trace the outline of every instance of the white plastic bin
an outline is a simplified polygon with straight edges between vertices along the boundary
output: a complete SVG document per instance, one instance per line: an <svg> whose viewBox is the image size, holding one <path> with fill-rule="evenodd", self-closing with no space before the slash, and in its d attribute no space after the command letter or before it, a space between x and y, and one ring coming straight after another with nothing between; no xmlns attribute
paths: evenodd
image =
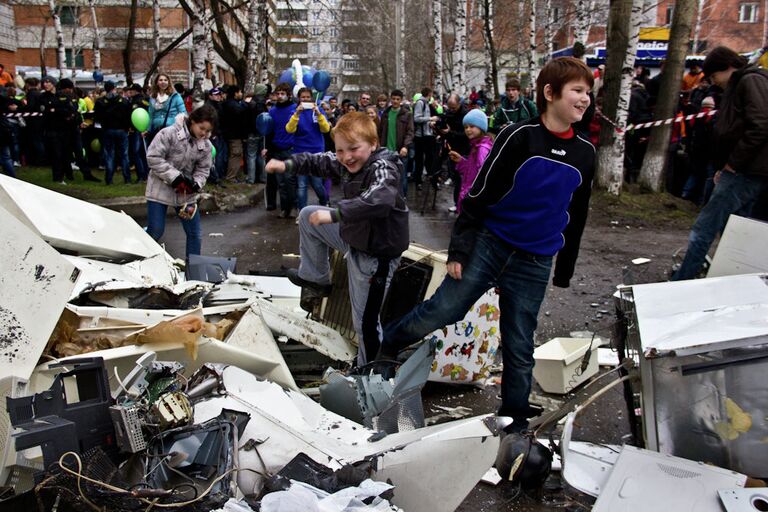
<svg viewBox="0 0 768 512"><path fill-rule="evenodd" d="M597 373L598 369L597 351L598 345L597 339L593 344L588 366L584 372L579 374L582 359L590 344L590 338L564 338L554 338L534 350L535 365L533 371L533 376L545 392L556 394L566 394L579 385Z"/></svg>

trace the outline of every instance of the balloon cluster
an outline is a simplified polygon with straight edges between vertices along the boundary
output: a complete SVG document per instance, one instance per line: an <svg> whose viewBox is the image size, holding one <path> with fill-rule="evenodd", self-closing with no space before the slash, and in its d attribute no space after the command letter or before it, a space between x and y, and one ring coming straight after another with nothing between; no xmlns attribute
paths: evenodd
<svg viewBox="0 0 768 512"><path fill-rule="evenodd" d="M331 76L327 71L321 70L316 70L306 65L302 65L297 58L292 63L291 67L284 70L279 76L278 83L286 83L292 88L294 96L298 96L298 92L301 88L310 87L314 89L318 100L324 95L331 83ZM274 130L274 121L267 112L257 115L256 124L256 128L263 137L269 134Z"/></svg>

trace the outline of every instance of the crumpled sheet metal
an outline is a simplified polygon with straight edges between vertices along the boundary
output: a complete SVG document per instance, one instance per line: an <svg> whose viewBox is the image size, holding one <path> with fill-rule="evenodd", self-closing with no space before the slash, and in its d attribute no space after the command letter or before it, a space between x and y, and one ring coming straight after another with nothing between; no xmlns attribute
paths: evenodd
<svg viewBox="0 0 768 512"><path fill-rule="evenodd" d="M484 422L487 415L390 435L376 442L368 442L374 432L329 411L302 394L283 390L275 384L260 380L239 368L229 366L222 376L228 396L215 398L195 404L195 422L201 422L216 416L224 408L248 412L252 416L242 438L260 441L252 451L240 450L240 466L276 473L300 452L334 470L348 464L370 459L375 469L372 478L378 481L391 481L396 488L393 503L407 510L453 511L493 464L500 441ZM246 493L262 487L262 478L250 472L242 472L238 477L238 486Z"/></svg>
<svg viewBox="0 0 768 512"><path fill-rule="evenodd" d="M123 213L117 212L46 189L8 176L0 175L0 205L55 248L69 251L80 255L99 256L121 260L131 260L151 257L164 252L163 248L130 217Z"/></svg>
<svg viewBox="0 0 768 512"><path fill-rule="evenodd" d="M0 378L15 376L28 380L45 347L78 276L77 269L21 222L5 210L0 207L0 239L4 240L0 265Z"/></svg>

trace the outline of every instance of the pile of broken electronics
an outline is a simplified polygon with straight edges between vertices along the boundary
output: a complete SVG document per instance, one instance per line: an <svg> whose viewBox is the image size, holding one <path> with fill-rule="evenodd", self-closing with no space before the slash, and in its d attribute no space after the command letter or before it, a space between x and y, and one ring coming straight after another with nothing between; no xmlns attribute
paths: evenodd
<svg viewBox="0 0 768 512"><path fill-rule="evenodd" d="M171 257L129 217L0 175L0 232L6 241L0 271L0 389L5 397L0 419L0 510L229 510L233 511L358 510L454 511L481 480L502 479L504 485L534 487L541 484L557 460L565 480L578 491L595 497L598 510L665 510L672 503L703 510L747 510L732 503L768 503L763 488L744 489L748 476L767 475L768 396L758 377L768 369L768 325L763 318L768 296L763 275L726 276L687 283L664 283L621 288L616 308L627 329L613 342L620 355L614 369L598 374L595 338L554 340L538 349L535 378L547 392L569 394L571 401L532 420L530 433L504 436L501 429L510 421L490 414L430 424L424 417L420 392L427 380L475 385L491 380L498 349L498 298L492 289L474 305L463 322L435 332L405 358L392 379L349 369L357 350L350 325L348 299L342 285L309 316L300 307L300 290L281 277L234 274L234 260L197 258L184 264ZM573 423L581 410L614 385L623 385L635 424L635 447L600 445L572 440ZM414 245L409 249L385 305L384 320L394 318L433 293L444 275L444 256ZM537 439L554 430L563 432L559 447L546 446ZM335 258L334 279L343 280L343 258Z"/></svg>

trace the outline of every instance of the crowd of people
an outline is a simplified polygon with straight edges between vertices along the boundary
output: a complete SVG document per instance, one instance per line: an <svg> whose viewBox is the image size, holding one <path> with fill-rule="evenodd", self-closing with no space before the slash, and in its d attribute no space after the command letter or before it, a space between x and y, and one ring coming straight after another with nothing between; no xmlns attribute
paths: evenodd
<svg viewBox="0 0 768 512"><path fill-rule="evenodd" d="M506 82L505 95L496 105L480 90L463 99L455 94L439 99L428 86L410 99L398 88L376 96L364 91L357 99L315 98L311 89L300 88L294 100L291 84L283 83L243 92L237 85L208 90L204 104L194 110L182 87L177 91L166 74L157 75L149 92L136 85L121 90L108 81L93 97L77 91L70 80L27 80L24 101L12 97L12 84L2 97L2 111L40 113L25 119L25 129L0 140L0 160L9 175L19 153L34 159L46 153L39 146L43 132L54 181L72 180L73 160L85 179L97 181L83 147L94 150L96 162L104 162L106 185L120 166L124 181L147 181L147 232L157 240L163 235L168 207L174 208L187 236L186 255L201 253L201 226L196 197L206 183L266 182L266 208L285 218L298 217L301 259L299 269L288 271L288 279L320 298L331 292L330 248L345 254L353 322L359 342L357 364L388 376L399 351L436 329L461 320L475 301L490 288L498 289L503 367L500 415L514 418L507 433L523 431L532 412L528 403L533 363L533 338L539 310L549 283L567 289L572 278L588 210L601 122L595 122L595 104L600 102L603 69L593 70L577 58L563 57L548 61L536 79L535 103L514 77ZM673 279L688 279L697 275L710 244L732 213L748 213L767 188L768 115L764 106L768 91L768 74L733 51L723 47L712 49L701 67L694 66L684 75L680 112L706 114L675 126L670 160L687 151L690 158L682 180L675 161L670 184L680 184L680 193L699 203L712 196L693 227L686 259ZM390 282L409 243L408 182L414 183L417 195L426 183L433 186L446 174L454 184L454 210L457 214L448 251L446 278L431 298L385 327L378 317ZM629 122L635 124L651 119L660 79L639 68L632 89ZM629 133L627 157L630 179L642 156L643 131ZM149 125L145 134L137 130L131 118L139 107L148 110ZM341 198L331 203L333 181L338 183ZM318 204L309 205L308 188L314 191ZM705 115L718 108L718 117ZM5 125L16 118L3 116Z"/></svg>

